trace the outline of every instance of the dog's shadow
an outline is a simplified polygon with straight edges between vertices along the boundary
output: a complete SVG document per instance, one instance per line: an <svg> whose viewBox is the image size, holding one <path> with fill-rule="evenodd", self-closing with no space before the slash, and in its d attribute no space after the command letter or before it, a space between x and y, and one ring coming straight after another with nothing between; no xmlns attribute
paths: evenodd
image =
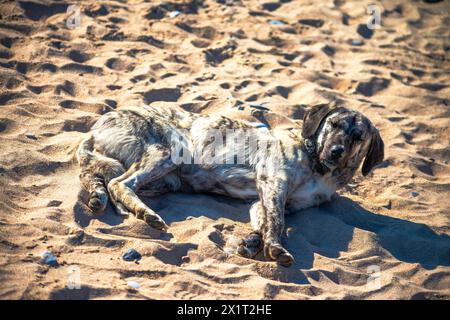
<svg viewBox="0 0 450 320"><path fill-rule="evenodd" d="M450 237L445 234L438 234L426 225L370 212L348 198L339 195L336 199L321 206L300 211L286 216L286 226L295 228L291 236L284 240L285 247L292 253L296 261L292 269L278 270L288 279L296 280L294 269L300 273L300 269L307 270L313 268L315 253L321 255L323 259L331 259L338 258L344 253L352 251L351 255L347 255L346 262L353 256L356 260L366 258L379 256L379 260L393 257L402 262L419 264L426 269L433 269L439 266L450 266ZM376 257L373 261L377 261Z"/></svg>
<svg viewBox="0 0 450 320"><path fill-rule="evenodd" d="M213 220L217 220L223 218L244 223L250 223L248 211L250 207L250 202L232 199L222 196L203 194L173 193L163 195L153 198L141 197L145 204L147 205L160 215L169 225L173 222L182 221L192 218L205 217Z"/></svg>
<svg viewBox="0 0 450 320"><path fill-rule="evenodd" d="M391 256L400 261L408 263L417 263L427 269L433 269L439 266L450 266L450 236L443 234L438 234L426 225L374 213L363 208L355 202L345 197L339 196L333 201L320 206L293 213L286 216L286 228L292 227L293 231L288 236L283 238L283 244L295 258L295 264L289 268L277 267L277 278L287 282L308 283L302 271L313 268L316 253L324 259L337 259L345 252L358 250L363 257L381 256L385 258ZM142 198L145 203L163 217L169 225L174 222L183 221L189 218L203 216L213 220L223 218L244 223L249 223L249 213L250 203L235 200L224 197L199 194L168 194L153 198ZM102 218L106 224L115 225L121 223L122 218L110 216L114 214L110 212ZM266 260L261 253L255 259Z"/></svg>
<svg viewBox="0 0 450 320"><path fill-rule="evenodd" d="M332 201L317 207L304 210L290 214L286 216L286 227L292 227L289 237L284 237L283 244L295 258L295 263L291 268L277 267L276 278L283 281L305 284L307 280L304 275L303 271L312 269L314 265L315 254L321 255L323 259L335 259L340 257L343 253L351 251L355 258L379 256L383 259L393 257L401 262L416 263L427 269L433 269L439 266L450 266L450 236L443 234L438 234L426 225L370 212L348 198L339 195ZM201 195L170 194L156 199L148 199L147 204L160 213L169 224L176 221L182 221L190 216L195 217L204 216L214 220L221 218L226 218L234 221L249 222L249 212L250 204L236 201L224 197ZM261 252L255 259L265 260Z"/></svg>

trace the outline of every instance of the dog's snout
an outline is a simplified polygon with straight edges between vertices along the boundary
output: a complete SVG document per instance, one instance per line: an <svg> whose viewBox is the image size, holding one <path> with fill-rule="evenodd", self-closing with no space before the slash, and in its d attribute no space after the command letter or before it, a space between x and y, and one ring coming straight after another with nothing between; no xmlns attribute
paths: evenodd
<svg viewBox="0 0 450 320"><path fill-rule="evenodd" d="M331 154L334 159L340 158L344 151L344 147L341 145L333 145L330 150Z"/></svg>

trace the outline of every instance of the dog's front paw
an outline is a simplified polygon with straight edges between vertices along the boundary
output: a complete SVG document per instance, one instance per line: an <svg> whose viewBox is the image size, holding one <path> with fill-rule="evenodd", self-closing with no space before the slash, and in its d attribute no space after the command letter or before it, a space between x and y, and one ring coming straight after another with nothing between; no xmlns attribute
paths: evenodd
<svg viewBox="0 0 450 320"><path fill-rule="evenodd" d="M262 237L259 233L253 232L248 236L244 239L241 240L237 249L237 253L242 256L248 258L252 258L256 256L262 249L263 245Z"/></svg>
<svg viewBox="0 0 450 320"><path fill-rule="evenodd" d="M287 267L291 266L294 262L295 261L292 255L278 243L274 242L267 242L264 247L264 253L267 259L268 258L277 261L281 266Z"/></svg>

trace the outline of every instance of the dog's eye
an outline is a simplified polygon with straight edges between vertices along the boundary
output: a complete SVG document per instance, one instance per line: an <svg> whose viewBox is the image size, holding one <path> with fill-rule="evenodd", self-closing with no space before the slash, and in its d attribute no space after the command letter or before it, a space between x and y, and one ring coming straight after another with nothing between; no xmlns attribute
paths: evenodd
<svg viewBox="0 0 450 320"><path fill-rule="evenodd" d="M356 130L352 132L352 136L355 141L360 141L364 140L362 138L362 133L360 131Z"/></svg>
<svg viewBox="0 0 450 320"><path fill-rule="evenodd" d="M331 125L333 128L337 128L338 127L338 123L335 121L331 121Z"/></svg>

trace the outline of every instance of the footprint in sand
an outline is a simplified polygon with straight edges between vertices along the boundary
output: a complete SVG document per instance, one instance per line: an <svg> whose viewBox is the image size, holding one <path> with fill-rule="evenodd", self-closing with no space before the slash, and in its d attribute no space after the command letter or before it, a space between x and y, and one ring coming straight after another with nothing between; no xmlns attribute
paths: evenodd
<svg viewBox="0 0 450 320"><path fill-rule="evenodd" d="M59 95L63 94L67 94L71 96L76 96L78 91L77 86L72 82L68 80L65 80L63 84L60 84L56 85L55 90L54 89L55 94Z"/></svg>
<svg viewBox="0 0 450 320"><path fill-rule="evenodd" d="M99 103L89 103L80 101L72 100L64 100L60 102L59 101L59 106L65 109L76 109L80 110L94 113L99 114L103 114L112 110L110 106L105 104Z"/></svg>
<svg viewBox="0 0 450 320"><path fill-rule="evenodd" d="M89 60L93 57L93 54L90 54L86 52L83 52L79 50L70 50L68 54L68 57L73 61L79 63L83 63Z"/></svg>
<svg viewBox="0 0 450 320"><path fill-rule="evenodd" d="M23 9L26 17L34 21L43 20L51 16L61 13L65 13L69 5L64 3L41 4L37 2L27 1L19 1L18 3L21 9Z"/></svg>
<svg viewBox="0 0 450 320"><path fill-rule="evenodd" d="M156 101L160 101L175 102L180 98L181 94L181 90L178 88L163 88L159 89L154 89L150 90L145 93L144 94L144 101L149 104Z"/></svg>
<svg viewBox="0 0 450 320"><path fill-rule="evenodd" d="M356 92L368 97L372 96L388 87L391 81L391 80L383 78L375 77L371 77L368 81L364 81L360 82L359 83L356 88Z"/></svg>
<svg viewBox="0 0 450 320"><path fill-rule="evenodd" d="M224 46L212 49L209 49L205 51L204 52L205 59L207 63L213 66L215 66L219 64L225 60L230 59L233 55L234 50L238 47L232 42L225 44Z"/></svg>

